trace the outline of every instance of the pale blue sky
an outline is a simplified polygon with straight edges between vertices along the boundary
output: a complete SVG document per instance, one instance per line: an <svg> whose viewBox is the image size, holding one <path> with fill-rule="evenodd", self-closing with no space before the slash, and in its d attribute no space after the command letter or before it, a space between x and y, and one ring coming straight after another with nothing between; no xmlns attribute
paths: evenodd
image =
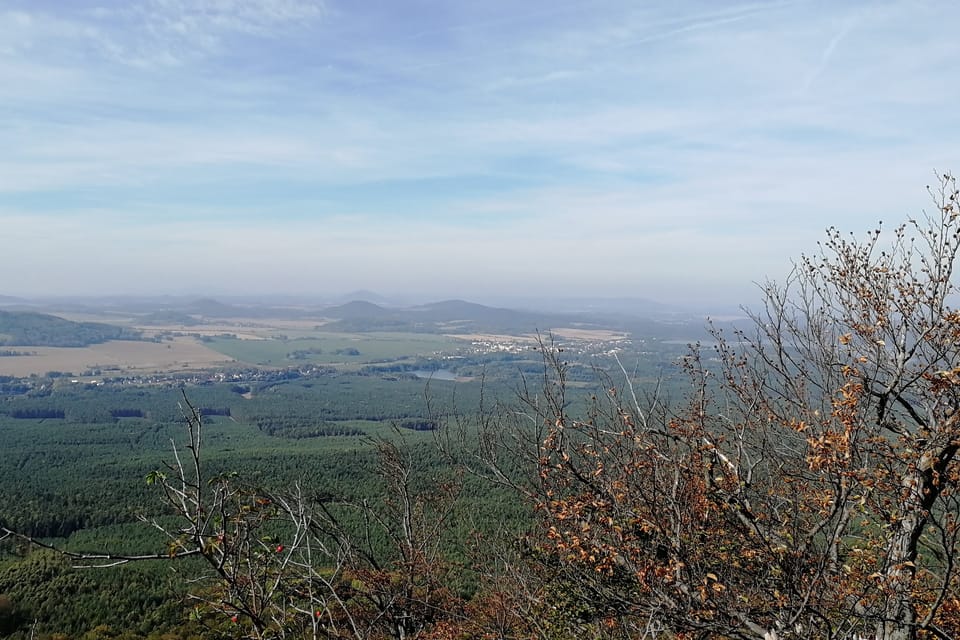
<svg viewBox="0 0 960 640"><path fill-rule="evenodd" d="M323 293L357 289L481 299L500 294L636 295L663 300L745 301L754 297L754 281L784 276L792 257L813 250L826 225L861 231L881 220L897 222L929 205L924 189L936 170L959 170L960 41L955 34L960 8L950 2L649 2L616 0L442 1L370 0L0 0L0 270L0 294L127 293Z"/></svg>

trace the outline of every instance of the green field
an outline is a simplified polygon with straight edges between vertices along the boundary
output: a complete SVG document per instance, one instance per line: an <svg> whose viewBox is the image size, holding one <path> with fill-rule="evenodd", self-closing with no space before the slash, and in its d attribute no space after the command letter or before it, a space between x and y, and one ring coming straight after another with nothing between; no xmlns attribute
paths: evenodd
<svg viewBox="0 0 960 640"><path fill-rule="evenodd" d="M468 346L467 342L434 334L402 333L374 333L354 334L311 332L308 336L286 339L262 340L247 340L223 337L216 337L204 342L207 346L225 355L246 363L263 366L287 366L298 363L354 365L398 360L415 354L428 357L442 353L454 354Z"/></svg>

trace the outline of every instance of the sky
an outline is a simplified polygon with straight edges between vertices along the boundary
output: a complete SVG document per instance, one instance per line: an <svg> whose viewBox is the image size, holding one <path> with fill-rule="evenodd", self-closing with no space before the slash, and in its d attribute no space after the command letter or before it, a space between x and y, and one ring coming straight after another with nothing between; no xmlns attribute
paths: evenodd
<svg viewBox="0 0 960 640"><path fill-rule="evenodd" d="M960 41L955 32L960 6L916 0L755 2L627 0L21 0L0 0L0 274L0 294L23 296L129 294L321 294L367 289L383 294L483 300L498 296L637 296L670 303L751 301L765 279L781 280L801 254L815 252L827 226L863 233L881 220L892 225L931 207L926 188L937 172L960 170Z"/></svg>

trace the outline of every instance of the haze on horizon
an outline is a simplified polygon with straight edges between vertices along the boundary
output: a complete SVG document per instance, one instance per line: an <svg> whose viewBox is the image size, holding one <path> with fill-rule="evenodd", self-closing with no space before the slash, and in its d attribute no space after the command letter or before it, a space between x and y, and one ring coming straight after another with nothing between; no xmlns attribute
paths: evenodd
<svg viewBox="0 0 960 640"><path fill-rule="evenodd" d="M6 274L0 294L27 296L75 294L311 294L359 289L464 298L526 295L637 296L673 303L688 301L734 302L755 297L755 282L785 276L793 258L812 251L828 225L861 233L881 219L894 224L930 205L924 189L938 171L957 169L960 42L952 31L958 8L923 0L731 3L606 0L505 2L325 0L0 0L0 269Z"/></svg>

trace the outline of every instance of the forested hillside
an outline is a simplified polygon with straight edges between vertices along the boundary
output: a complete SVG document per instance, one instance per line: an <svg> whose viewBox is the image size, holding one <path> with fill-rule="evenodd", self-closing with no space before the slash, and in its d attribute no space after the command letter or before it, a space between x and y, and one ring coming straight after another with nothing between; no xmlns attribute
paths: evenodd
<svg viewBox="0 0 960 640"><path fill-rule="evenodd" d="M138 331L102 323L88 322L75 322L51 315L31 312L9 311L0 311L0 346L40 346L63 347L81 347L113 340L137 340L141 337Z"/></svg>

